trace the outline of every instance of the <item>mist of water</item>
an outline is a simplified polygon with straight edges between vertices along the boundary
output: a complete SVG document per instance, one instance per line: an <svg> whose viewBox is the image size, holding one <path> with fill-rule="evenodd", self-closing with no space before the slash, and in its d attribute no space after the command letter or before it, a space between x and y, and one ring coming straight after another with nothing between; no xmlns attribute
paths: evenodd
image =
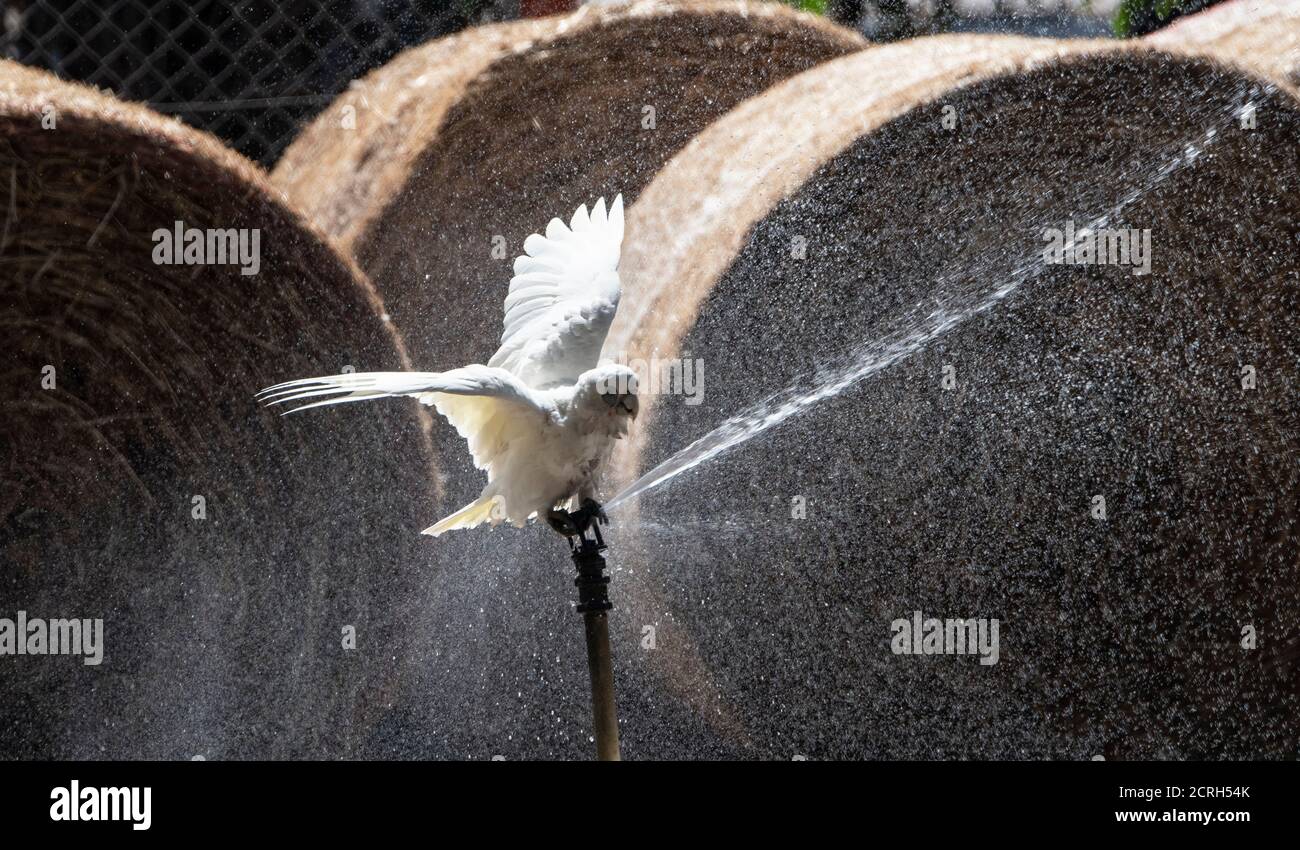
<svg viewBox="0 0 1300 850"><path fill-rule="evenodd" d="M950 303L939 306L922 318L911 318L904 329L860 345L845 360L803 378L724 422L654 467L603 505L607 511L613 510L629 500L662 485L769 430L920 351L958 325L991 309L1026 283L1042 275L1048 264L1041 251L1034 251L1000 278L996 288L976 286L968 291L950 295ZM1135 185L1120 201L1088 222L1065 247L1070 249L1085 232L1109 227L1127 207L1156 188L1172 175L1193 164L1218 137L1218 128L1211 126L1200 139L1168 157L1161 166ZM977 262L974 275L968 271L963 278L973 278L978 285L984 270ZM941 278L937 283L941 290L946 282Z"/></svg>

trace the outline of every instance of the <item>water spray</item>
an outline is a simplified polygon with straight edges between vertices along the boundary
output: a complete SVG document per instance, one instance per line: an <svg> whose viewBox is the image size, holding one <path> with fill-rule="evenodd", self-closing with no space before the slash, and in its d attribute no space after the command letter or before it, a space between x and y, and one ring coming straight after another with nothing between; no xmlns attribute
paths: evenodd
<svg viewBox="0 0 1300 850"><path fill-rule="evenodd" d="M948 304L941 304L922 319L914 321L906 330L862 344L842 362L821 370L816 376L798 382L731 417L639 477L607 502L604 509L611 511L635 497L657 487L768 430L925 349L930 343L972 318L988 311L1049 268L1040 249L1027 254L995 288L959 294ZM1177 172L1194 164L1219 137L1218 126L1209 126L1199 140L1183 146L1114 205L1091 220L1063 246L1069 251L1082 236L1108 226L1127 208Z"/></svg>

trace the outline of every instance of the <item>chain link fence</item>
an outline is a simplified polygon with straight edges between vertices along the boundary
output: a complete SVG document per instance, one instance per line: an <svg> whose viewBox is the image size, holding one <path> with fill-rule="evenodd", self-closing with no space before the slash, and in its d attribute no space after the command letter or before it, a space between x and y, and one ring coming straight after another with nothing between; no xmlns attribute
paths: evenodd
<svg viewBox="0 0 1300 850"><path fill-rule="evenodd" d="M247 156L272 166L303 125L349 84L405 48L475 24L574 9L580 0L0 0L0 56L51 71L63 79L84 81L213 133ZM1059 36L1109 36L1109 18L1122 2L1125 25L1135 34L1156 28L1170 17L1211 4L1216 0L782 0L791 5L819 11L880 41L948 30L996 31ZM1165 17L1152 18L1158 5Z"/></svg>
<svg viewBox="0 0 1300 850"><path fill-rule="evenodd" d="M515 17L519 3L494 0L155 0L0 0L0 55L110 91L123 99L141 102L217 135L242 153L270 167L304 124L350 83L405 48L475 23Z"/></svg>

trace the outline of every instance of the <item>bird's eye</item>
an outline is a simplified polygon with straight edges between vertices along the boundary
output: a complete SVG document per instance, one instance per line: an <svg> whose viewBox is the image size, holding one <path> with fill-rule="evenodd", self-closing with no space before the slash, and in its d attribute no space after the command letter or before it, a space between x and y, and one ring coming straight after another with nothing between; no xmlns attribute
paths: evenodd
<svg viewBox="0 0 1300 850"><path fill-rule="evenodd" d="M616 393L602 393L601 398L608 406L612 407L618 404L620 397L620 395Z"/></svg>

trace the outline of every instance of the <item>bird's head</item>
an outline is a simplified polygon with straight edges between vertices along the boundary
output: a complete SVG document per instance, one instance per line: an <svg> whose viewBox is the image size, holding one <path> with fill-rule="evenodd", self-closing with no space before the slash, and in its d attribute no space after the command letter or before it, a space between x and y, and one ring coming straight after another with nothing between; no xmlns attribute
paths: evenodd
<svg viewBox="0 0 1300 850"><path fill-rule="evenodd" d="M583 374L579 381L579 392L590 412L626 422L636 417L639 410L637 391L637 377L631 368L618 364L603 364Z"/></svg>

